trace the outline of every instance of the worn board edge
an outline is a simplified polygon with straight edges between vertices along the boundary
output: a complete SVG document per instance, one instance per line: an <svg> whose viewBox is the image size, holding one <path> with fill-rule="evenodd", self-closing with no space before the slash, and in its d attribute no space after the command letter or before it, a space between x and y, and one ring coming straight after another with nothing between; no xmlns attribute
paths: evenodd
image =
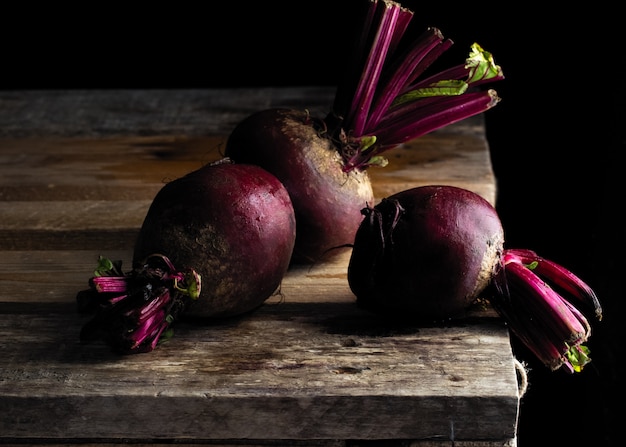
<svg viewBox="0 0 626 447"><path fill-rule="evenodd" d="M382 395L325 395L321 393L281 395L261 385L257 393L244 392L233 395L211 392L183 396L155 387L155 394L143 393L80 394L66 395L55 393L55 389L65 387L61 380L73 380L59 368L42 370L32 369L27 364L22 366L24 375L33 375L33 387L38 389L47 381L48 392L2 393L3 413L0 432L5 436L16 438L80 439L84 436L103 439L125 438L140 439L152 438L171 439L233 438L262 439L316 439L320 438L361 439L401 438L412 439L455 436L455 439L501 439L515 436L518 400L517 396L508 395L484 397L480 395L462 396L438 396L394 394ZM12 380L13 387L19 387L19 382ZM42 374L48 374L48 378L37 378ZM108 385L115 387L116 380ZM261 394L263 388L269 394Z"/></svg>
<svg viewBox="0 0 626 447"><path fill-rule="evenodd" d="M105 439L101 440L83 439L62 443L47 439L11 440L2 444L8 447L19 447L44 445L48 447L67 447L71 445L79 445L83 447L100 447L104 444L108 447L128 447L130 442L135 447L154 447L174 444L178 447L198 447L202 446L223 447L517 447L517 438L500 439L494 440L469 441L452 439L444 440L389 439L355 440L316 439L306 440L281 439L275 440L243 439L210 439L188 440L181 441L168 439L164 440L155 439L135 440L126 440L116 439Z"/></svg>

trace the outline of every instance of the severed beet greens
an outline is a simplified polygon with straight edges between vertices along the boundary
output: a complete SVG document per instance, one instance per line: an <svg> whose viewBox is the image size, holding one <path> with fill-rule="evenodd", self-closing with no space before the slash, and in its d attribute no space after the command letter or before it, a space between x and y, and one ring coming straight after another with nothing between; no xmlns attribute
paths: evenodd
<svg viewBox="0 0 626 447"><path fill-rule="evenodd" d="M192 300L197 300L201 291L201 276L194 270L178 271L167 257L162 255L151 255L129 272L122 272L122 261L113 261L101 256L93 276L89 281L90 288L80 291L76 297L79 312L96 314L82 327L80 335L81 341L86 342L102 339L115 350L121 353L139 353L152 351L160 341L172 337L172 324L188 307Z"/></svg>
<svg viewBox="0 0 626 447"><path fill-rule="evenodd" d="M590 351L584 344L591 336L591 326L586 315L592 314L598 321L602 319L602 309L594 290L579 277L563 266L540 256L532 250L524 249L508 249L503 252L499 270L495 275L491 286L488 290L488 296L492 305L508 324L511 330L538 359L552 370L562 369L571 373L580 372L586 364L590 362Z"/></svg>

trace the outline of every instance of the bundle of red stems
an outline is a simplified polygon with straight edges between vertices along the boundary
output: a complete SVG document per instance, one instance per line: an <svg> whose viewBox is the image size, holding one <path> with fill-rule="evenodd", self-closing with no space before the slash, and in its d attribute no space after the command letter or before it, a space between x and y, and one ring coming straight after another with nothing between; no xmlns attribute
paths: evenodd
<svg viewBox="0 0 626 447"><path fill-rule="evenodd" d="M415 40L407 44L405 35L414 13L397 2L386 0L370 0L354 54L354 60L344 82L338 86L332 111L325 120L331 133L343 145L344 170L365 169L371 165L385 165L387 160L379 155L401 144L494 107L500 100L495 90L482 90L475 88L485 83L505 79L500 66L496 65L492 55L475 42L472 46L469 55L462 64L422 77L436 60L453 45L452 40L444 38L440 30L433 27L427 29Z"/></svg>
<svg viewBox="0 0 626 447"><path fill-rule="evenodd" d="M505 319L511 330L537 358L553 371L562 368L571 373L580 372L590 360L588 348L582 344L591 336L591 327L584 313L578 308L592 310L597 320L602 320L602 309L598 299L592 288L569 270L554 262L537 255L534 251L523 249L506 249L503 254L500 271L496 273L493 283L495 293L490 297L490 301L499 314Z"/></svg>
<svg viewBox="0 0 626 447"><path fill-rule="evenodd" d="M167 257L157 254L149 257L138 267L127 273L122 272L121 261L114 262L101 256L93 276L89 281L90 288L79 292L77 296L78 310L83 313L96 311L94 317L82 327L80 337L83 342L101 339L117 352L128 354L132 353L149 352L155 349L159 342L172 336L172 325L187 306L189 301L199 297L201 285L201 277L193 270L183 272L177 271Z"/></svg>

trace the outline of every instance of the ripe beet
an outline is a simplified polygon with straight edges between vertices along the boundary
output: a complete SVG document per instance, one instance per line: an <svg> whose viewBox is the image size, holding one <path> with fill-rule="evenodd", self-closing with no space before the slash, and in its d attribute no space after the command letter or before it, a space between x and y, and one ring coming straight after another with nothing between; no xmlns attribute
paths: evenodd
<svg viewBox="0 0 626 447"><path fill-rule="evenodd" d="M239 123L228 138L225 155L240 163L256 164L273 173L284 185L290 194L296 215L297 234L292 261L299 263L315 262L325 255L336 253L333 249L351 243L362 218L358 211L374 200L370 179L366 172L357 170L344 173L342 158L330 139L322 135L322 127L305 112L287 109L268 109L253 114Z"/></svg>
<svg viewBox="0 0 626 447"><path fill-rule="evenodd" d="M429 28L420 33L407 32L414 13L395 1L361 1L352 5L357 26L352 47L346 49L346 66L338 83L332 106L325 117L312 118L306 110L270 109L255 113L238 124L227 141L225 155L240 163L252 163L260 165L278 177L289 191L296 214L297 234L293 262L318 262L321 256L341 252L333 249L351 243L362 218L359 210L373 203L373 195L369 179L365 172L371 166L385 166L387 161L382 154L410 140L492 108L501 100L495 91L482 89L485 84L504 79L503 73L491 54L475 43L464 62L439 72L429 72L430 65L453 45L437 28Z"/></svg>
<svg viewBox="0 0 626 447"><path fill-rule="evenodd" d="M568 269L527 249L504 249L504 229L494 207L479 195L459 187L432 185L405 190L382 200L379 205L362 209L365 218L357 231L348 268L348 281L360 307L389 317L393 321L430 323L462 317L480 294L489 301L519 339L551 370L562 369L570 373L579 372L590 362L589 349L584 345L591 333L591 326L585 313L592 310L598 320L602 319L602 308L592 288Z"/></svg>
<svg viewBox="0 0 626 447"><path fill-rule="evenodd" d="M180 270L195 269L203 279L199 298L192 301L184 315L215 318L242 314L259 306L276 291L288 267L295 241L295 216L289 195L277 178L258 166L237 164L226 159L203 167L165 185L157 194L147 213L134 249L133 264L137 265L153 253L164 254Z"/></svg>
<svg viewBox="0 0 626 447"><path fill-rule="evenodd" d="M348 269L348 281L359 305L369 310L422 321L461 317L478 295L490 282L500 263L504 240L504 231L496 211L488 201L471 191L451 186L422 186L400 192L382 200L377 206L363 209L364 219L357 232Z"/></svg>

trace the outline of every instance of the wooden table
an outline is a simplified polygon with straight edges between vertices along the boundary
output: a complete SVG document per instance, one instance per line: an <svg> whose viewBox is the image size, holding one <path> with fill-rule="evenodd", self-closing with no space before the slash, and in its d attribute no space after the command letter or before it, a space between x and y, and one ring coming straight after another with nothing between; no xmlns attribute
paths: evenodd
<svg viewBox="0 0 626 447"><path fill-rule="evenodd" d="M0 444L181 443L185 444L358 446L390 444L421 446L515 446L520 393L507 327L489 307L479 309L464 323L433 327L392 327L357 307L346 281L347 255L321 265L292 268L284 279L281 298L273 298L252 314L209 326L178 324L174 338L148 354L116 356L103 344L80 344L77 333L88 317L76 313L75 294L85 288L99 254L130 264L132 245L151 200L164 183L219 157L225 138L236 123L251 112L273 106L306 108L323 116L329 107L334 89L324 87L213 90L20 91L0 93ZM389 153L389 166L370 169L377 198L420 184L450 184L465 187L494 202L496 189L482 117L475 117L413 141Z"/></svg>

